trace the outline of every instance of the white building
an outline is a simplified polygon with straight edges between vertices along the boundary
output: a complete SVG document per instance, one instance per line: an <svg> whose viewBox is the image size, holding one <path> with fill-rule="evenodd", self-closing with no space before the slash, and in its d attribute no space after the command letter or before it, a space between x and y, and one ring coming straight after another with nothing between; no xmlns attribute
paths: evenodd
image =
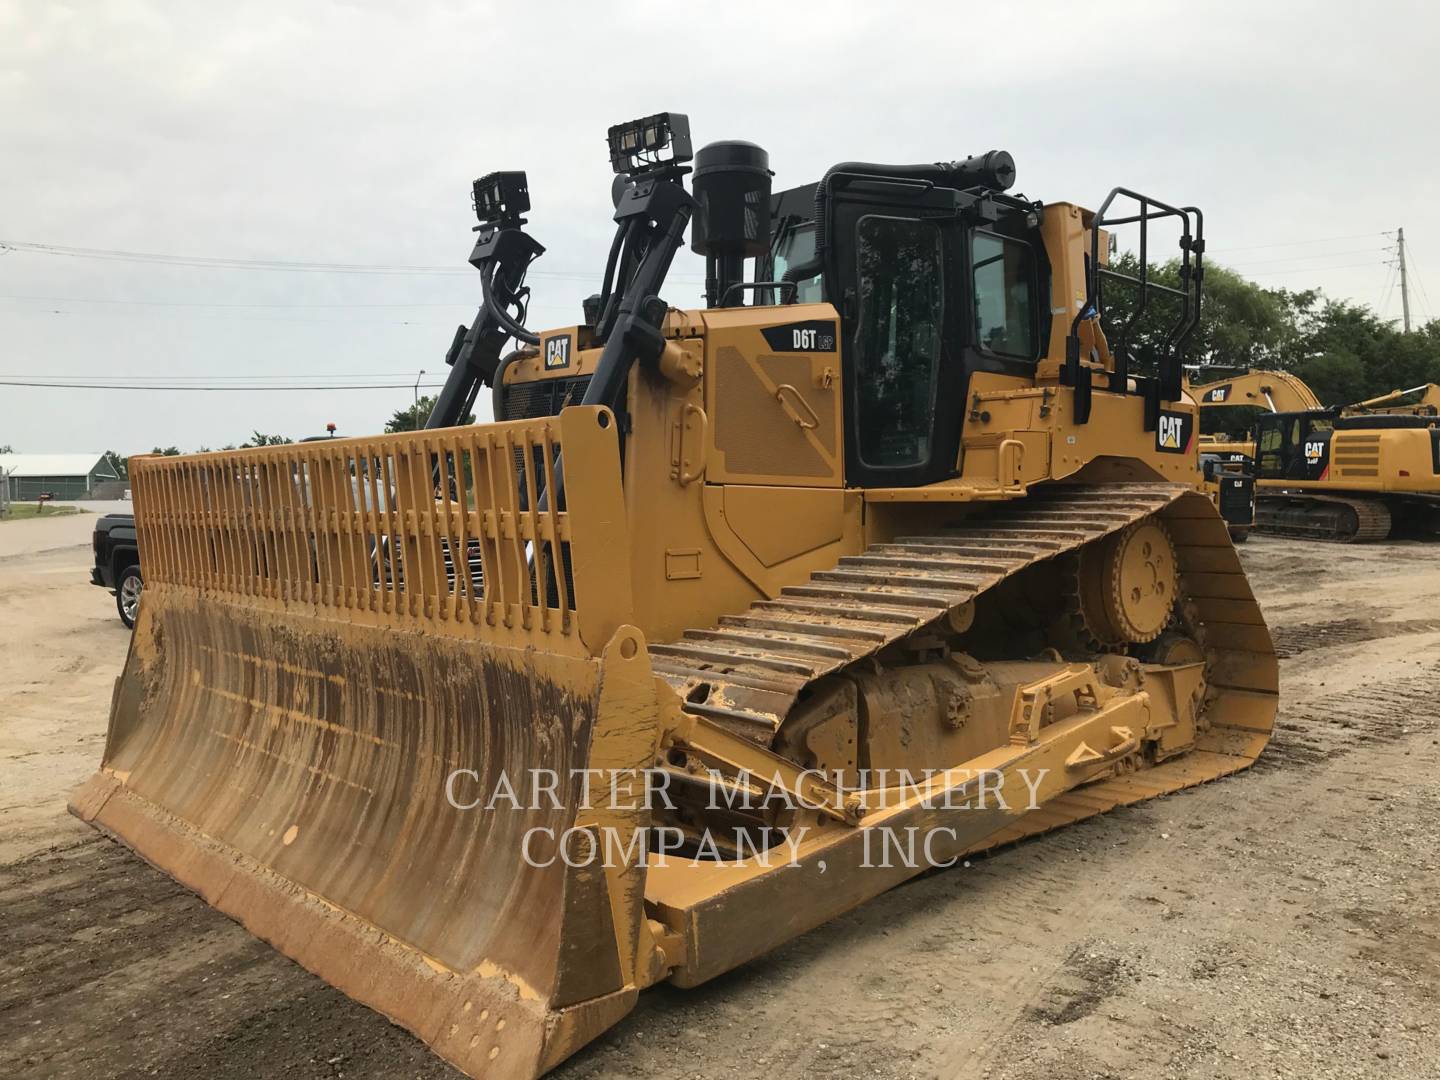
<svg viewBox="0 0 1440 1080"><path fill-rule="evenodd" d="M116 485L120 477L102 452L51 454L0 454L0 473L5 474L10 497L18 501L34 501L44 492L57 500L75 500L95 497L95 485L108 481Z"/></svg>

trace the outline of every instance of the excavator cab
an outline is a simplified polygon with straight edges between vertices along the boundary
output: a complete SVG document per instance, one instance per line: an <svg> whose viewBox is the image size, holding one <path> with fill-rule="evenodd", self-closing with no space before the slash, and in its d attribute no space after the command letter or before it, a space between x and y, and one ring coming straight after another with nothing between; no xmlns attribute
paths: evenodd
<svg viewBox="0 0 1440 1080"><path fill-rule="evenodd" d="M1270 413L1258 418L1254 429L1257 452L1256 478L1266 480L1317 481L1325 478L1329 471L1331 442L1339 409Z"/></svg>

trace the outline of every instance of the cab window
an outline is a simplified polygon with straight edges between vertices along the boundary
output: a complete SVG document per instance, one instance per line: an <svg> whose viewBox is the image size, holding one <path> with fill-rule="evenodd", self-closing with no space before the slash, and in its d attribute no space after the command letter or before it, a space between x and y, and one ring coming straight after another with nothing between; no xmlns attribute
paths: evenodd
<svg viewBox="0 0 1440 1080"><path fill-rule="evenodd" d="M782 280L789 269L811 262L815 257L815 227L813 223L804 223L787 228L778 239L773 258L773 279ZM821 275L817 274L811 277L797 280L796 301L800 303L819 302L823 300L823 284Z"/></svg>
<svg viewBox="0 0 1440 1080"><path fill-rule="evenodd" d="M944 282L942 232L934 221L868 215L858 221L856 253L859 285L859 314L856 337L854 385L859 416L858 449L860 460L868 466L886 468L923 465L931 459L943 313Z"/></svg>
<svg viewBox="0 0 1440 1080"><path fill-rule="evenodd" d="M1032 360L1037 358L1034 310L1036 288L1035 255L1030 245L984 230L976 230L972 237L972 276L976 341L981 348L1008 358Z"/></svg>
<svg viewBox="0 0 1440 1080"><path fill-rule="evenodd" d="M1268 478L1283 477L1294 447L1297 421L1293 417L1280 420L1264 421L1259 426L1257 451L1259 475Z"/></svg>

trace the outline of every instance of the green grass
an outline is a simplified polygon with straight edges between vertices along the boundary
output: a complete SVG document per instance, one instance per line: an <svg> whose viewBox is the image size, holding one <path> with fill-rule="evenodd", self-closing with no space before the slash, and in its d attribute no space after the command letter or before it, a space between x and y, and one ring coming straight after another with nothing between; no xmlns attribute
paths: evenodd
<svg viewBox="0 0 1440 1080"><path fill-rule="evenodd" d="M61 503L48 503L43 506L43 512L40 504L30 503L12 502L8 517L0 520L10 520L31 519L39 517L46 518L75 514L82 512L79 508L73 505Z"/></svg>

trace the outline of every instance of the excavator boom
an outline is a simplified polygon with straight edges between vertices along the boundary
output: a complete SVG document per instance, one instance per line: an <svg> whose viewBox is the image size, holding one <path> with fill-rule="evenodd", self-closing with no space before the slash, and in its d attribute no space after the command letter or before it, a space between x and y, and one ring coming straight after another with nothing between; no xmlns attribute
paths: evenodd
<svg viewBox="0 0 1440 1080"><path fill-rule="evenodd" d="M1396 390L1383 395L1360 402L1350 408L1365 411L1435 416L1440 415L1440 385L1429 383L1403 390ZM1413 399L1406 403L1405 398Z"/></svg>

